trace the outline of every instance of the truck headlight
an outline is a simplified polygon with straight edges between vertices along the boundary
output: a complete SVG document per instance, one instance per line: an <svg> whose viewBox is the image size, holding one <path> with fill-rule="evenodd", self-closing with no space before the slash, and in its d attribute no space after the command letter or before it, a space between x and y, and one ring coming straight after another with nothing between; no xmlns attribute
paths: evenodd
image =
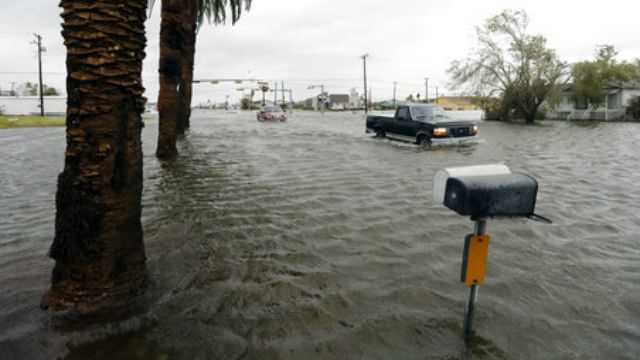
<svg viewBox="0 0 640 360"><path fill-rule="evenodd" d="M436 137L443 137L447 136L448 132L447 128L441 127L437 128L434 128L433 132L433 136Z"/></svg>
<svg viewBox="0 0 640 360"><path fill-rule="evenodd" d="M478 131L478 126L476 125L475 124L472 128L472 135L477 135Z"/></svg>

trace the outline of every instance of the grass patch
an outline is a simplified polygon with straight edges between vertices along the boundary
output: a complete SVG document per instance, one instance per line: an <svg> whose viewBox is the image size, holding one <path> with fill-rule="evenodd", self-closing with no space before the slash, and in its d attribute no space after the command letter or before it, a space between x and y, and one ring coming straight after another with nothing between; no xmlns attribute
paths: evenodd
<svg viewBox="0 0 640 360"><path fill-rule="evenodd" d="M35 127L63 126L64 126L66 122L65 116L47 116L43 117L37 116L22 116L0 115L0 128L12 128Z"/></svg>
<svg viewBox="0 0 640 360"><path fill-rule="evenodd" d="M37 116L9 115L0 115L0 129L7 128L41 127L64 126L66 125L66 118L63 116L47 116L43 117ZM156 121L159 117L152 115L142 115L142 121Z"/></svg>

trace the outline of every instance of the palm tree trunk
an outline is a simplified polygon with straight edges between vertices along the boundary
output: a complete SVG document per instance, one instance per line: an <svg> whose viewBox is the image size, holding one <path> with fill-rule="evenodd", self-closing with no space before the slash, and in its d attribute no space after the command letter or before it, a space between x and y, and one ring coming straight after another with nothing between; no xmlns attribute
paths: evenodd
<svg viewBox="0 0 640 360"><path fill-rule="evenodd" d="M67 49L67 91L68 95L65 163L63 172L59 175L56 202L55 236L49 255L56 261L52 274L50 289L42 300L41 306L60 314L84 315L128 304L141 291L145 276L145 252L140 218L142 185L141 114L144 109L144 103L141 73L146 42L144 26L147 0L94 0L62 0L63 35Z"/></svg>
<svg viewBox="0 0 640 360"><path fill-rule="evenodd" d="M183 27L185 35L185 40L183 44L184 49L182 53L182 72L181 77L182 85L180 88L180 103L181 107L178 131L179 134L183 134L185 130L190 127L190 123L193 77L195 50L197 31L197 0L188 0L183 9Z"/></svg>
<svg viewBox="0 0 640 360"><path fill-rule="evenodd" d="M184 35L181 30L180 1L163 0L161 12L160 53L159 73L160 87L158 99L159 123L159 129L156 156L162 159L174 158L177 154L176 142L177 138L181 107L180 102L180 92L183 86L181 81L182 71L182 53L184 40Z"/></svg>

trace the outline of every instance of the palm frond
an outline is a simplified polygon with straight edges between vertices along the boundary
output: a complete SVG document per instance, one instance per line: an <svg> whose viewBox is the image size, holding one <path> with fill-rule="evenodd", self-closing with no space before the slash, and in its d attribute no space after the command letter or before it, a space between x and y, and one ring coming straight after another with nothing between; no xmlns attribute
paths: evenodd
<svg viewBox="0 0 640 360"><path fill-rule="evenodd" d="M235 24L240 18L243 8L247 11L250 11L251 0L196 0L197 4L197 20L199 26L203 24L205 19L210 23L218 24L225 23L227 17L226 8L228 4L230 8L232 24Z"/></svg>

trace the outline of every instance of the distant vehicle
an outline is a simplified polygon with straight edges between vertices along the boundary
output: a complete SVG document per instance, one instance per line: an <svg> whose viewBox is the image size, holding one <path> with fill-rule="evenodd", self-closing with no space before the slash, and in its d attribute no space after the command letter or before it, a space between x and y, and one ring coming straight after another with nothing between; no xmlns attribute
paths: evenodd
<svg viewBox="0 0 640 360"><path fill-rule="evenodd" d="M434 104L410 104L397 106L394 117L378 116L371 115L366 117L366 133L375 133L378 138L389 138L412 142L425 146L444 144L453 144L471 142L475 141L479 129L474 121L463 121L453 120L447 117L442 107Z"/></svg>
<svg viewBox="0 0 640 360"><path fill-rule="evenodd" d="M263 122L269 121L274 122L283 122L287 120L286 114L281 107L277 106L264 106L257 114L257 120Z"/></svg>

